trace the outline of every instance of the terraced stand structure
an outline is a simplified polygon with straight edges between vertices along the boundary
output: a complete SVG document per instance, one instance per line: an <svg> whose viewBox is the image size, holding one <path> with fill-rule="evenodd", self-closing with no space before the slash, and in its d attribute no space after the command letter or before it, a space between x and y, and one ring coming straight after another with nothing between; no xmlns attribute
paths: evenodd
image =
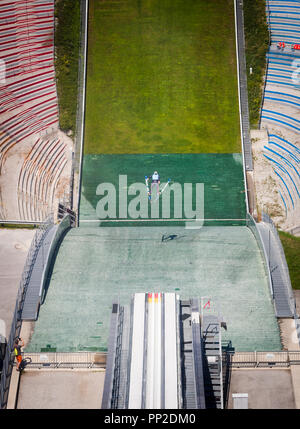
<svg viewBox="0 0 300 429"><path fill-rule="evenodd" d="M0 131L0 220L42 221L53 209L57 198L62 198L62 189L69 180L72 154L72 140L59 130L59 124L54 63L54 0L28 1L12 1L8 0L0 5L0 44L1 76L0 115L1 120ZM60 139L62 147L59 158L50 146ZM28 167L35 162L39 163L38 171ZM25 188L29 182L30 189ZM32 158L34 153L37 161Z"/></svg>
<svg viewBox="0 0 300 429"><path fill-rule="evenodd" d="M299 42L300 11L298 2L270 0L266 2L267 21L269 26L271 42L267 56L267 70L265 86L263 107L261 113L261 128L268 131L268 141L264 146L264 155L273 170L272 176L276 184L278 195L278 203L282 208L282 212L285 218L285 227L290 230L297 229L299 223L300 203L299 198L300 194L299 189L299 155L300 151L299 140L300 122L299 109L300 105L299 78L300 51L293 47ZM285 44L279 47L280 42Z"/></svg>

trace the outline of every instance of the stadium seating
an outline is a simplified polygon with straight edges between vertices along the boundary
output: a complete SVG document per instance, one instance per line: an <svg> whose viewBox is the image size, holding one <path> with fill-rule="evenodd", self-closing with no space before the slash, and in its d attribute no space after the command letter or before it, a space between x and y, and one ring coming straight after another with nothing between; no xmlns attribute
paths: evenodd
<svg viewBox="0 0 300 429"><path fill-rule="evenodd" d="M0 4L0 58L5 64L5 82L1 85L0 100L0 174L4 172L3 166L11 152L12 148L22 151L26 146L27 157L21 165L21 169L16 171L18 198L18 208L20 219L27 220L42 220L48 213L54 200L55 190L64 167L67 163L66 150L66 144L62 142L58 136L58 107L54 63L54 0L6 0ZM0 217L5 218L1 210L0 203Z"/></svg>
<svg viewBox="0 0 300 429"><path fill-rule="evenodd" d="M0 105L1 127L0 150L4 159L8 150L18 143L30 136L41 132L51 126L58 127L58 111L56 93L53 54L54 47L53 42L54 8L54 1L29 1L25 2L19 1L8 1L0 5L0 58L5 61L6 75L6 82L1 88Z"/></svg>
<svg viewBox="0 0 300 429"><path fill-rule="evenodd" d="M288 115L266 109L262 109L262 114L261 118L268 121L276 124L276 123L282 126L290 129L293 131L300 132L300 121Z"/></svg>
<svg viewBox="0 0 300 429"><path fill-rule="evenodd" d="M266 90L265 93L264 99L266 100L270 100L270 101L296 108L296 109L300 109L300 97L286 93L282 92Z"/></svg>
<svg viewBox="0 0 300 429"><path fill-rule="evenodd" d="M268 142L264 147L264 156L270 163L277 179L276 186L284 207L286 214L300 208L300 177L299 173L300 149L292 141L296 142L300 129L300 117L299 113L300 103L300 89L299 74L294 72L300 67L300 53L292 47L300 41L300 2L295 0L267 0L266 4L267 16L267 21L269 25L271 44L267 56L268 65L267 69L263 105L261 111L261 128L267 128L269 136ZM289 137L284 138L285 134Z"/></svg>
<svg viewBox="0 0 300 429"><path fill-rule="evenodd" d="M299 2L287 1L267 0L266 4L268 20L270 28L271 36L271 41L275 42L296 43L299 39L300 33L299 29L300 17L300 6Z"/></svg>
<svg viewBox="0 0 300 429"><path fill-rule="evenodd" d="M282 59L279 53L276 58L269 56L268 69L266 78L266 82L268 86L272 85L273 86L288 86L297 89L298 87L297 83L293 79L293 74L295 70L295 67L293 67L291 59Z"/></svg>
<svg viewBox="0 0 300 429"><path fill-rule="evenodd" d="M38 139L35 143L31 151L25 160L20 171L18 182L18 199L19 215L21 219L28 220L32 219L41 220L49 213L49 209L52 207L56 186L62 171L67 162L66 151L66 145L58 139L51 140L53 141Z"/></svg>
<svg viewBox="0 0 300 429"><path fill-rule="evenodd" d="M300 174L299 170L300 162L300 150L297 146L274 134L269 134L268 144L264 146L264 155L271 163L275 173L279 180L278 183L278 190L286 210L292 210L300 206Z"/></svg>

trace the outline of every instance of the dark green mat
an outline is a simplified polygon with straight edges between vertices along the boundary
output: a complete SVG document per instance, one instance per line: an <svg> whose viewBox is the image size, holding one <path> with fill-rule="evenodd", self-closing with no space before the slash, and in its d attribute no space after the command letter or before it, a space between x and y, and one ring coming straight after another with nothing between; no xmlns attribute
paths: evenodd
<svg viewBox="0 0 300 429"><path fill-rule="evenodd" d="M245 219L245 194L241 154L170 154L168 155L85 155L83 165L83 171L81 195L80 216L81 226L89 220L94 221L99 218L96 214L97 204L102 197L96 195L96 189L99 184L107 182L113 184L116 190L116 220L121 219L119 211L119 175L126 175L128 187L137 182L145 185L145 175L150 175L155 169L160 173L161 181L165 182L170 178L175 182L180 184L183 191L182 204L182 218L186 218L184 208L184 183L193 183L193 189L194 209L195 203L196 183L204 183L204 216L210 223L212 219L216 219L215 225L228 224L229 219L231 224L240 224L238 220ZM175 217L174 208L174 199L171 192L170 220ZM128 195L127 206L135 196ZM160 209L159 220L164 217ZM149 205L149 218L151 218L151 210ZM146 195L146 184L143 189ZM121 192L126 192L126 189L121 189ZM134 220L129 215L127 219ZM220 223L220 219L225 221Z"/></svg>

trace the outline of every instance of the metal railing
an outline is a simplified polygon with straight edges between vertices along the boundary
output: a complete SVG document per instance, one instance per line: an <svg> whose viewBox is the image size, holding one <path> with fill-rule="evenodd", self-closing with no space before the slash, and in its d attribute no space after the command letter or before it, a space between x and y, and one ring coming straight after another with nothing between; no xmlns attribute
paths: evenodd
<svg viewBox="0 0 300 429"><path fill-rule="evenodd" d="M106 368L106 363L107 353L103 352L75 352L71 353L63 352L49 352L45 351L40 353L22 353L22 357L30 363L27 364L27 368L38 369L54 369L65 368L69 369L84 368Z"/></svg>
<svg viewBox="0 0 300 429"><path fill-rule="evenodd" d="M253 351L255 352L227 352L229 357L228 362L231 368L241 368L245 367L250 368L261 368L284 367L289 367L292 365L300 365L300 351L279 351L275 352L271 351L267 352Z"/></svg>
<svg viewBox="0 0 300 429"><path fill-rule="evenodd" d="M43 224L43 222L41 221L33 221L15 220L1 220L0 218L0 225L2 226L9 225L13 225L24 226L25 228L29 226L38 226Z"/></svg>
<svg viewBox="0 0 300 429"><path fill-rule="evenodd" d="M81 26L80 47L78 73L78 89L77 112L76 122L75 145L75 150L72 159L72 188L71 203L70 208L76 211L77 215L77 225L78 223L78 217L80 197L81 179L82 161L83 153L84 131L85 107L86 79L87 44L88 16L89 0L81 0L81 8L80 12L81 16ZM75 176L77 176L77 182L75 185Z"/></svg>
<svg viewBox="0 0 300 429"><path fill-rule="evenodd" d="M107 352L74 352L70 353L66 352L49 352L45 351L40 353L22 353L22 357L30 362L26 368L38 369L81 368L106 368ZM233 368L245 367L254 368L265 367L263 368L278 367L289 367L292 365L300 365L300 350L290 351L246 351L244 352L226 351L222 354L228 357L227 364Z"/></svg>
<svg viewBox="0 0 300 429"><path fill-rule="evenodd" d="M273 300L274 298L274 294L272 281L269 264L268 261L268 257L266 249L265 249L263 241L254 219L248 212L247 214L247 227L249 227L253 234L257 242L261 255L263 263L264 269L268 282L270 293Z"/></svg>
<svg viewBox="0 0 300 429"><path fill-rule="evenodd" d="M262 211L262 221L267 224L268 224L273 234L273 236L277 244L277 250L279 251L280 259L281 259L284 278L283 280L284 280L288 293L290 301L290 305L294 308L295 314L296 317L296 309L294 296L290 278L289 273L288 265L287 264L285 255L281 242L277 229L272 220L266 212ZM275 265L272 262L272 252L270 256L270 268Z"/></svg>
<svg viewBox="0 0 300 429"><path fill-rule="evenodd" d="M253 171L252 148L250 134L249 108L248 103L247 76L246 68L245 47L244 22L243 5L243 0L235 0L235 8L234 6L236 33L237 68L237 72L239 95L240 124L241 132L241 137L244 168L244 176L246 171ZM248 201L246 198L247 206L247 212L248 210ZM246 176L245 178L245 184L246 182Z"/></svg>
<svg viewBox="0 0 300 429"><path fill-rule="evenodd" d="M5 356L4 357L0 383L0 408L6 408L11 374L14 360L13 349L16 337L19 336L21 328L21 320L22 310L26 293L26 291L37 254L39 249L48 230L53 224L53 214L50 214L48 218L43 222L36 231L29 250L20 282L11 326L10 334L7 341Z"/></svg>

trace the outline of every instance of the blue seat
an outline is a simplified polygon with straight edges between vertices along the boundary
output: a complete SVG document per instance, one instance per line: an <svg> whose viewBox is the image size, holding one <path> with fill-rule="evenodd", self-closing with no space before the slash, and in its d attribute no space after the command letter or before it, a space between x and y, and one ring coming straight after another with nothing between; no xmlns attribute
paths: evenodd
<svg viewBox="0 0 300 429"><path fill-rule="evenodd" d="M265 149L269 151L276 156L282 159L284 163L288 165L291 169L293 169L296 174L300 180L300 175L297 169L286 157L272 149L266 146L264 146Z"/></svg>
<svg viewBox="0 0 300 429"><path fill-rule="evenodd" d="M276 167L289 177L295 189L296 193L298 196L298 198L300 198L300 194L296 184L295 183L289 172L288 173L287 169L278 162L272 158L264 154L265 157L269 160L276 165Z"/></svg>
<svg viewBox="0 0 300 429"><path fill-rule="evenodd" d="M297 146L286 140L281 137L278 136L273 134L270 134L269 137L275 138L286 144L290 146L297 152L300 154L300 150Z"/></svg>

